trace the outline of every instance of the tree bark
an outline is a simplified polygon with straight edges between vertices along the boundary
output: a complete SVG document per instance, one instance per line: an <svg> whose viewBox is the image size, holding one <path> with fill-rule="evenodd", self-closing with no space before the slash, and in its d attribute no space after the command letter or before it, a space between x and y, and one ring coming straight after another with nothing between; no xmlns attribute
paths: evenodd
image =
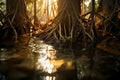
<svg viewBox="0 0 120 80"><path fill-rule="evenodd" d="M12 3L11 0L6 0L6 11L8 15L8 17L11 23L14 27L18 34L19 35L25 34L25 33L29 31L28 17L26 13L26 8L25 1L23 0L12 0Z"/></svg>
<svg viewBox="0 0 120 80"><path fill-rule="evenodd" d="M61 0L58 0L58 13L59 13L63 12L62 17L63 17L62 20L62 25L61 23L62 29L61 27L62 31L61 30L62 34L65 38L70 37L75 35L70 33L73 33L71 32L74 26L75 27L75 25L79 24L78 21L81 11L80 6L80 0L63 0L65 1ZM75 28L73 29L75 30Z"/></svg>

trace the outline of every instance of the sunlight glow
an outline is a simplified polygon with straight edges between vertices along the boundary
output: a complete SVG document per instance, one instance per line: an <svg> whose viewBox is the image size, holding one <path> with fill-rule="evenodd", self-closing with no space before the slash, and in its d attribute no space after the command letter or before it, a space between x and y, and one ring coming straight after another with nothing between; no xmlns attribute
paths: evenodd
<svg viewBox="0 0 120 80"><path fill-rule="evenodd" d="M37 18L40 22L41 24L45 24L53 19L54 19L57 14L58 4L57 5L57 0L36 0L36 14ZM34 3L31 3L27 5L27 8L29 16L31 20L31 22L34 18Z"/></svg>
<svg viewBox="0 0 120 80"><path fill-rule="evenodd" d="M84 4L88 7L91 1L92 0L85 0Z"/></svg>
<svg viewBox="0 0 120 80"><path fill-rule="evenodd" d="M57 0L38 0L37 3L37 16L38 16L41 23L45 23L51 20L57 15L57 11L58 5L57 4Z"/></svg>

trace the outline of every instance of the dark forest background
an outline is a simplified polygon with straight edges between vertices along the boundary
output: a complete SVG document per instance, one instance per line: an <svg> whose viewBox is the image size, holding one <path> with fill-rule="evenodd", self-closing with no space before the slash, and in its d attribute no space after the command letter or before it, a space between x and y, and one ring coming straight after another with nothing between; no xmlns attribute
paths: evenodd
<svg viewBox="0 0 120 80"><path fill-rule="evenodd" d="M99 44L103 45L101 47L99 46L101 48L109 42L110 42L112 46L118 44L116 48L117 48L119 53L120 27L120 0L56 0L49 2L50 1L48 0L20 0L9 0L1 0L0 3L0 46L10 47L20 43L20 41L27 37L31 37L35 36L47 42L55 43L60 44L64 44L64 46L69 46L74 48L77 46L87 47L91 50L98 46L98 44ZM46 3L45 5L45 1L48 1Z"/></svg>

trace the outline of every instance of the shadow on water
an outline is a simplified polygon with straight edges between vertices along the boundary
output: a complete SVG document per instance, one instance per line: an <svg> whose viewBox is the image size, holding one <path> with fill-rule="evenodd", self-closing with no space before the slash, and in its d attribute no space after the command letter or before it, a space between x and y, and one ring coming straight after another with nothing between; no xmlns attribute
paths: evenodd
<svg viewBox="0 0 120 80"><path fill-rule="evenodd" d="M92 59L89 57L88 52L86 49L77 49L63 48L59 46L54 46L50 44L48 44L36 38L32 38L30 41L28 46L26 47L21 47L16 49L14 48L12 49L0 48L0 80L118 80L120 79L119 75L120 71L120 56L119 56L108 54L105 52L96 49L95 53Z"/></svg>

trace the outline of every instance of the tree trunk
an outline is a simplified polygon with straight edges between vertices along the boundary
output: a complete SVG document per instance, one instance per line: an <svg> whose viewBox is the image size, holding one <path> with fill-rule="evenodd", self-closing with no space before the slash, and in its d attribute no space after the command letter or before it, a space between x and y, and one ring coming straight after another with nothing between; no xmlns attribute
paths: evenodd
<svg viewBox="0 0 120 80"><path fill-rule="evenodd" d="M29 31L28 17L26 13L26 8L25 1L23 0L12 0L12 3L11 0L6 0L6 11L8 15L8 19L9 18L11 23L14 27L17 32L18 35L20 35L24 34Z"/></svg>
<svg viewBox="0 0 120 80"><path fill-rule="evenodd" d="M81 12L80 7L80 0L63 0L65 1L61 0L58 0L58 13L59 13L63 12L62 16L63 17L62 20L61 28L62 26L61 31L62 34L65 38L66 39L72 38L73 40L74 35L75 35L77 34L73 34L77 32L76 30L79 30L77 26L79 25L79 21L78 20Z"/></svg>

